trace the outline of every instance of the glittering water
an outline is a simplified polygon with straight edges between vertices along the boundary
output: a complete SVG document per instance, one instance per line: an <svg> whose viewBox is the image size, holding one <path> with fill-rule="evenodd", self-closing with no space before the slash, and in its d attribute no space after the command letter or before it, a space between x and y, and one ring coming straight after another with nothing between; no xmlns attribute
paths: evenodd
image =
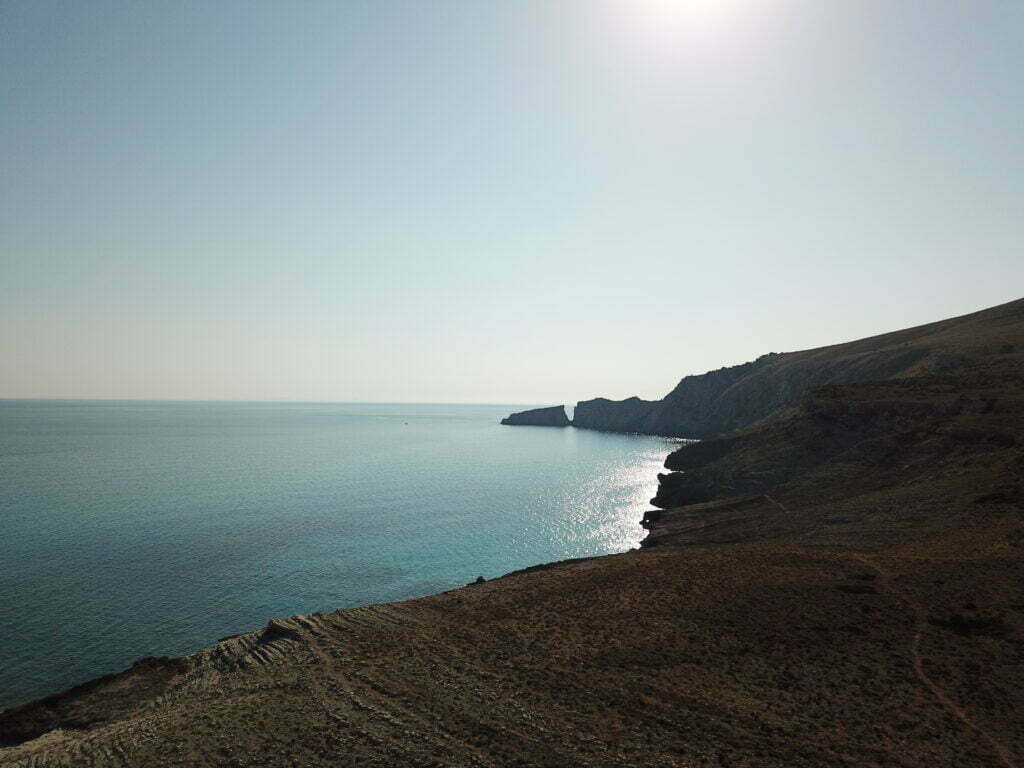
<svg viewBox="0 0 1024 768"><path fill-rule="evenodd" d="M270 617L419 596L541 562L622 551L637 545L644 534L638 523L672 441L569 429L500 426L497 421L517 406L263 404L0 400L0 707L27 700L124 667L142 655L180 655L213 644L218 637L259 627Z"/></svg>

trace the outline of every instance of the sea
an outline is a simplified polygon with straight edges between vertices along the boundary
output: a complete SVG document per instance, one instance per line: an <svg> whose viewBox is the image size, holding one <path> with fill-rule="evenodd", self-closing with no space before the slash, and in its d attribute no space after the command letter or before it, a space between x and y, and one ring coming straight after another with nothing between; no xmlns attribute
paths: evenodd
<svg viewBox="0 0 1024 768"><path fill-rule="evenodd" d="M656 489L659 468L678 440L565 428L500 426L499 419L523 405L257 403L79 400L0 400L0 708L12 706L124 668L143 656L183 655L214 644L221 637L258 628L271 618L423 596L540 563L625 551L638 546L645 533L638 523Z"/></svg>

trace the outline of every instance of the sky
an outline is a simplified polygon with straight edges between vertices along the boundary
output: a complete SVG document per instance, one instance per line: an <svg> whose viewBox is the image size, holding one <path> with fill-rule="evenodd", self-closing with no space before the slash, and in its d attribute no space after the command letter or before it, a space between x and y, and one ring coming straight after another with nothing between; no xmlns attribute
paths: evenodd
<svg viewBox="0 0 1024 768"><path fill-rule="evenodd" d="M0 397L47 397L404 402L570 403L595 396L661 398L683 376L780 352L832 344L973 311L1024 296L1024 4L1017 0L325 0L321 2L0 0Z"/></svg>

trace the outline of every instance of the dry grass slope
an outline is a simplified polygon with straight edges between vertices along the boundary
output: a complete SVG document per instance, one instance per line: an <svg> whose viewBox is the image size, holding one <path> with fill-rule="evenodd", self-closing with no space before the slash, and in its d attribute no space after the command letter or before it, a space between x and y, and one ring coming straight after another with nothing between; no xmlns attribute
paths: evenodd
<svg viewBox="0 0 1024 768"><path fill-rule="evenodd" d="M1017 765L1024 756L1024 666L1021 662L1023 525L1018 510L987 510L975 524L868 555L804 546L798 536L769 545L642 551L526 573L407 603L290 619L187 658L187 668L150 695L134 688L121 712L110 712L119 689L94 691L76 704L93 718L88 728L63 727L0 753L3 765L639 765L856 766ZM949 623L957 614L993 618L995 622Z"/></svg>

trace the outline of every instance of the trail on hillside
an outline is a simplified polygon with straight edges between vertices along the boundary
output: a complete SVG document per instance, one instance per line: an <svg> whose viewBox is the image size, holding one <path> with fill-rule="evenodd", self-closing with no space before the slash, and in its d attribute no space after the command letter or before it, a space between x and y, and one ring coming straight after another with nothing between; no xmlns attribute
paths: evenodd
<svg viewBox="0 0 1024 768"><path fill-rule="evenodd" d="M921 642L927 625L926 612L923 606L913 600L909 594L894 585L891 574L871 558L863 554L854 557L879 574L882 586L910 607L915 617L915 629L911 644L912 661L916 677L930 691L940 704L971 730L980 735L990 746L1006 768L1020 768L1009 748L996 738L991 732L977 724L963 708L940 686L927 675L920 651Z"/></svg>

